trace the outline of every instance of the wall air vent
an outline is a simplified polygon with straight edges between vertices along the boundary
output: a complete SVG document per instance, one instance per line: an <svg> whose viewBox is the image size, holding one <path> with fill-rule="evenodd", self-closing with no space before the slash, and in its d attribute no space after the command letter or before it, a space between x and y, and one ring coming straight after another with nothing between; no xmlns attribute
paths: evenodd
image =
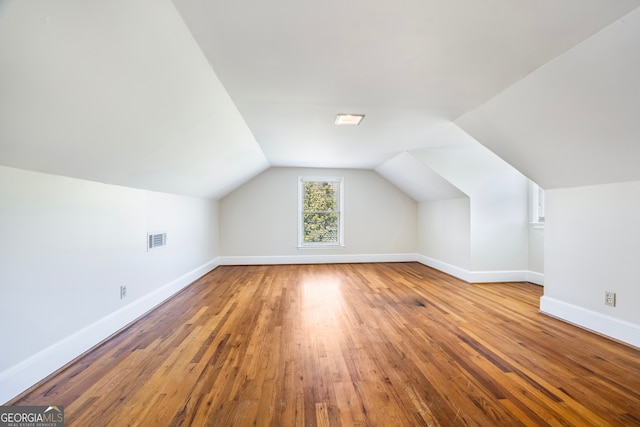
<svg viewBox="0 0 640 427"><path fill-rule="evenodd" d="M166 245L167 243L167 233L157 233L151 234L150 232L147 236L147 247L148 251L150 251Z"/></svg>

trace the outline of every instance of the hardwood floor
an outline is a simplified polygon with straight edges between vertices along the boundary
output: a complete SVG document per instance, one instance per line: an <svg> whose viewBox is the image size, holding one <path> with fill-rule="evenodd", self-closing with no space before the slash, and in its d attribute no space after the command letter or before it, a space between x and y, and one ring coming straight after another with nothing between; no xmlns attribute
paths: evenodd
<svg viewBox="0 0 640 427"><path fill-rule="evenodd" d="M194 425L234 426L257 425L286 426L518 426L568 425L573 426L640 425L640 351L585 331L537 312L542 288L528 283L470 285L416 263L311 265L219 267L134 324L12 403L20 405L64 405L67 426L155 426Z"/></svg>

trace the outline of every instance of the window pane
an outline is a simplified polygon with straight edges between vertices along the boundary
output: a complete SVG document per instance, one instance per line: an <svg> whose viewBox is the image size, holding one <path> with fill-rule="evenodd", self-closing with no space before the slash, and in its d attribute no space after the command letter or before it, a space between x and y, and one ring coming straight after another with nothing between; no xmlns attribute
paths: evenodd
<svg viewBox="0 0 640 427"><path fill-rule="evenodd" d="M304 242L311 242L320 243L325 242L334 243L338 242L338 213L306 212L303 214Z"/></svg>
<svg viewBox="0 0 640 427"><path fill-rule="evenodd" d="M338 206L339 194L339 183L310 181L311 182L304 182L304 202L303 211L319 211L323 212L330 211L336 211Z"/></svg>

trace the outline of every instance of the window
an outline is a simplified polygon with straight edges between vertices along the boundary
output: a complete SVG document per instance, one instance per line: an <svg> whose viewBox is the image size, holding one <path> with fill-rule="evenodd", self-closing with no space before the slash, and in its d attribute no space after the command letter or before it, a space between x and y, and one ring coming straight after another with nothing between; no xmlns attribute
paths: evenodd
<svg viewBox="0 0 640 427"><path fill-rule="evenodd" d="M310 247L343 246L343 177L337 177L327 178L299 177L299 247Z"/></svg>
<svg viewBox="0 0 640 427"><path fill-rule="evenodd" d="M544 190L535 183L531 182L531 189L530 193L531 197L531 223L541 225L545 223L545 195Z"/></svg>

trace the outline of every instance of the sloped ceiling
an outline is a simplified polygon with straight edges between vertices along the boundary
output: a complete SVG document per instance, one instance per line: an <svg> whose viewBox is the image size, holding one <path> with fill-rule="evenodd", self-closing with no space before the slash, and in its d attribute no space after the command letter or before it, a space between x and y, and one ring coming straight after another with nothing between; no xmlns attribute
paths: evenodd
<svg viewBox="0 0 640 427"><path fill-rule="evenodd" d="M573 48L639 6L640 0L542 0L534 2L519 0L396 1L370 0L303 2L291 0L218 2L195 0L116 0L105 2L94 0L6 0L0 3L0 164L110 183L217 199L269 166L376 168L387 177L403 174L408 158L402 153L450 144L433 136L435 130L463 116L458 125L508 159L509 146L494 123L505 109L511 109L514 100L491 107L492 99L555 60L571 54ZM338 112L364 113L367 117L359 127L337 127L332 123ZM537 116L529 111L520 111L512 132L534 128ZM624 48L610 53L612 67L626 65ZM403 185L418 198L434 196L420 191L423 182ZM576 92L590 88L590 80L576 81ZM529 139L516 138L516 147L531 143ZM564 76L554 74L559 86ZM486 117L491 125L478 125ZM635 18L626 24L638 27Z"/></svg>
<svg viewBox="0 0 640 427"><path fill-rule="evenodd" d="M522 194L522 183L526 182L526 178L518 171L498 156L469 136L464 137L465 133L458 128L457 133L461 134L456 144L449 144L444 146L413 150L410 154L421 163L427 166L471 198L478 196L484 198L488 195L492 198L496 199L508 196Z"/></svg>
<svg viewBox="0 0 640 427"><path fill-rule="evenodd" d="M271 164L281 166L354 167L375 168L402 151L426 147L431 128L466 113L639 5L638 1L613 2L600 0L488 1L462 0L447 2L433 0L392 2L381 0L302 2L293 0L218 2L195 0L173 0L177 8L253 132ZM357 129L333 126L333 119L338 112L366 113L366 118Z"/></svg>
<svg viewBox="0 0 640 427"><path fill-rule="evenodd" d="M640 179L640 8L623 18L542 67L496 96L480 107L461 117L457 123L483 144L501 156L545 189L627 181Z"/></svg>
<svg viewBox="0 0 640 427"><path fill-rule="evenodd" d="M127 0L93 1L35 1L5 2L0 19L0 160L3 165L108 183L195 196L216 198L268 167L268 162L240 114L171 4L165 1Z"/></svg>
<svg viewBox="0 0 640 427"><path fill-rule="evenodd" d="M375 171L399 188L418 202L441 200L456 198L466 197L466 194L461 191L442 176L408 152L402 152L376 168Z"/></svg>

